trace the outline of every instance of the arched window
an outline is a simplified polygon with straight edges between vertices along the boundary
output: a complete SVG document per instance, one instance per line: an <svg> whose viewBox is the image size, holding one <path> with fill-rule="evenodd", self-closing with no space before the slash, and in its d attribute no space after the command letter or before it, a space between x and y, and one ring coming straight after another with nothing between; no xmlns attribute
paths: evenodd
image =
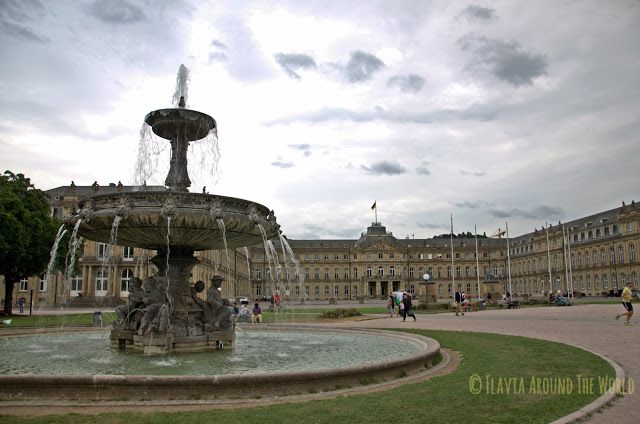
<svg viewBox="0 0 640 424"><path fill-rule="evenodd" d="M619 263L624 263L624 248L623 246L619 246L619 251L618 255Z"/></svg>

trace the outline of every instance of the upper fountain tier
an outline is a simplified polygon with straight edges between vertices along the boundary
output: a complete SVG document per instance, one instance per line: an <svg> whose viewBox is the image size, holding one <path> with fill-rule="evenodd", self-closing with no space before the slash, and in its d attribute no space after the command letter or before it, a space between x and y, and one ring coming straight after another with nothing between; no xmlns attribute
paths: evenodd
<svg viewBox="0 0 640 424"><path fill-rule="evenodd" d="M224 247L225 233L228 248L258 245L265 237L272 238L278 234L279 228L274 213L264 206L250 201L236 198L188 192L188 188L191 184L187 170L187 150L190 142L204 138L217 127L215 120L207 114L184 108L185 102L183 96L177 108L156 110L146 116L145 121L159 137L171 140L170 168L165 181L167 192L137 191L103 195L92 195L80 203L81 211L68 219L68 224L73 228L79 221L78 234L88 239L106 243L110 243L112 227L117 230L117 244L157 250L167 245L182 247L188 250L200 250L219 249Z"/></svg>
<svg viewBox="0 0 640 424"><path fill-rule="evenodd" d="M114 219L119 216L119 223L117 231L117 244L156 250L164 247L168 244L197 251L224 248L225 237L229 248L249 246L260 244L263 240L261 226L268 238L277 236L279 229L274 213L264 206L247 200L230 197L196 193L140 191L95 195L80 202L80 212L66 220L71 228L82 218L78 233L88 239L109 244ZM221 231L221 220L226 230L226 238Z"/></svg>

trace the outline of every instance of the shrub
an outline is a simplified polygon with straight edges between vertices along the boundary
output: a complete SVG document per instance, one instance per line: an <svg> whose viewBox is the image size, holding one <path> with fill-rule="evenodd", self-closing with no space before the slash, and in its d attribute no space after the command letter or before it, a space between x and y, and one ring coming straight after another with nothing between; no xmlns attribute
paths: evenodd
<svg viewBox="0 0 640 424"><path fill-rule="evenodd" d="M359 311L354 308L338 308L331 311L325 311L321 317L324 318L336 319L356 316L360 316L362 315Z"/></svg>

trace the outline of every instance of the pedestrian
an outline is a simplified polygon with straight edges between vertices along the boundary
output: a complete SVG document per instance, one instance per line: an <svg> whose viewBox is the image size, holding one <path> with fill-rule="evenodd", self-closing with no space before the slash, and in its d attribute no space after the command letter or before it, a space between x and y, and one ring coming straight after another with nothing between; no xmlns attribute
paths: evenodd
<svg viewBox="0 0 640 424"><path fill-rule="evenodd" d="M24 313L24 308L25 302L24 298L20 297L18 301L19 312L20 314Z"/></svg>
<svg viewBox="0 0 640 424"><path fill-rule="evenodd" d="M254 323L262 323L262 314L261 316L262 311L261 308L258 303L255 303L252 312L251 322Z"/></svg>
<svg viewBox="0 0 640 424"><path fill-rule="evenodd" d="M463 317L464 316L464 312L462 312L461 307L462 300L463 296L462 292L459 290L457 290L454 295L454 299L456 304L455 308L456 308L455 312L455 316L460 316L460 313Z"/></svg>
<svg viewBox="0 0 640 424"><path fill-rule="evenodd" d="M403 297L404 310L403 321L404 322L405 321L407 316L413 317L415 323L416 319L417 321L415 314L412 309L412 304L411 295L405 293Z"/></svg>
<svg viewBox="0 0 640 424"><path fill-rule="evenodd" d="M626 315L627 317L623 324L627 325L631 325L630 321L633 314L632 298L632 294L633 282L629 281L624 289L622 293L622 302L623 306L627 312L620 314L616 315L615 319L618 320L622 315Z"/></svg>
<svg viewBox="0 0 640 424"><path fill-rule="evenodd" d="M404 321L405 316L404 311L404 307L405 305L403 301L404 299L404 294L403 294L399 304L399 309L398 316L402 316Z"/></svg>
<svg viewBox="0 0 640 424"><path fill-rule="evenodd" d="M390 295L389 295L387 303L387 318L392 318L394 315L394 299L392 294Z"/></svg>

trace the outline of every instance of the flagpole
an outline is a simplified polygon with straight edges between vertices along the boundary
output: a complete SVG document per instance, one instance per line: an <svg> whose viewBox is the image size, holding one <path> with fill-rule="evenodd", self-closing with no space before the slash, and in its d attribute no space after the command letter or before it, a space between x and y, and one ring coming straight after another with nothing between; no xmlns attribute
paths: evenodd
<svg viewBox="0 0 640 424"><path fill-rule="evenodd" d="M453 226L452 213L451 216L451 233L450 237L451 245L451 251L452 271L452 279L453 289L456 290L455 281L455 269L454 258L453 237ZM455 301L455 296L454 299Z"/></svg>
<svg viewBox="0 0 640 424"><path fill-rule="evenodd" d="M508 268L508 275L509 295L509 300L511 303L513 294L512 293L511 271L510 266L510 256L509 237L508 224L506 221L506 227L507 247Z"/></svg>
<svg viewBox="0 0 640 424"><path fill-rule="evenodd" d="M548 225L546 222L545 224L546 240L547 246L548 266L549 281L550 287L550 291L553 291L552 283L551 279L552 279L551 271L550 252L549 240L548 229Z"/></svg>
<svg viewBox="0 0 640 424"><path fill-rule="evenodd" d="M565 233L565 228L563 224L563 252L564 256L565 274L565 285L567 292L567 297L569 294L569 276L568 272L567 253L567 237Z"/></svg>
<svg viewBox="0 0 640 424"><path fill-rule="evenodd" d="M377 202L376 200L375 207L375 211L374 209L375 215L375 223L378 224L377 211Z"/></svg>
<svg viewBox="0 0 640 424"><path fill-rule="evenodd" d="M568 297L570 292L571 295L570 298L571 300L574 296L573 289L572 268L572 262L570 246L571 244L570 229L571 228L567 229L567 242L568 240L567 247L568 251L569 277L569 283L570 289L568 289Z"/></svg>
<svg viewBox="0 0 640 424"><path fill-rule="evenodd" d="M479 264L478 249L477 228L475 224L474 226L475 238L476 259L476 264L477 284L478 300L481 301L480 283Z"/></svg>

